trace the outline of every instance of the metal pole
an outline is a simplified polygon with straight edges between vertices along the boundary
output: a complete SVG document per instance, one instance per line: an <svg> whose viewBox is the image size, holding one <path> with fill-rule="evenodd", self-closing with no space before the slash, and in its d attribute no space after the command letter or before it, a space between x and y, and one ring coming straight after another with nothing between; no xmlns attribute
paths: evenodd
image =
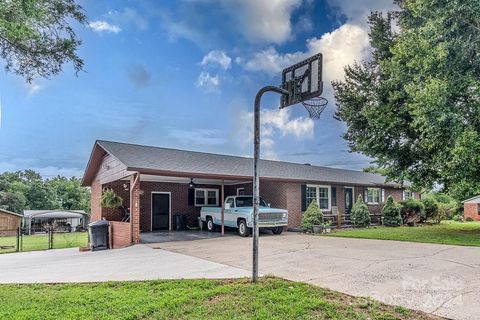
<svg viewBox="0 0 480 320"><path fill-rule="evenodd" d="M266 92L275 92L283 95L288 94L288 91L278 87L272 86L266 86L259 90L255 97L254 112L254 162L253 197L254 208L253 215L253 238L252 281L257 283L258 279L258 254L259 232L258 220L259 210L259 199L260 195L259 190L259 172L258 167L260 156L260 104L262 95Z"/></svg>
<svg viewBox="0 0 480 320"><path fill-rule="evenodd" d="M225 214L224 202L225 198L224 193L224 179L222 179L221 190L221 232L222 238L224 235L224 212Z"/></svg>

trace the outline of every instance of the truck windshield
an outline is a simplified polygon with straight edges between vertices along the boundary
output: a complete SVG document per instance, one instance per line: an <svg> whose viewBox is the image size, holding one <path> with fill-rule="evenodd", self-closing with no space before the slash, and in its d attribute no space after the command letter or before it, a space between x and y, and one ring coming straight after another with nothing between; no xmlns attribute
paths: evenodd
<svg viewBox="0 0 480 320"><path fill-rule="evenodd" d="M236 197L236 207L253 207L253 197L246 196L244 197ZM268 207L267 203L261 198L260 199L260 206L263 207Z"/></svg>

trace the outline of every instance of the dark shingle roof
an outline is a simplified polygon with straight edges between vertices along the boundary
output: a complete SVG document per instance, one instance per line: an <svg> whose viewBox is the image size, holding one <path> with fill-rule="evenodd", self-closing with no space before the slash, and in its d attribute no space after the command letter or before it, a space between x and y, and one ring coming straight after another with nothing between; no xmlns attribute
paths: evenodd
<svg viewBox="0 0 480 320"><path fill-rule="evenodd" d="M146 170L168 172L175 172L246 177L252 177L253 163L253 158L190 151L106 141L96 141L100 146L119 160L131 170ZM307 182L314 181L346 184L369 185L379 185L399 186L395 183L385 183L385 178L381 175L359 171L349 170L270 160L260 160L260 177L267 178L289 180L297 180Z"/></svg>

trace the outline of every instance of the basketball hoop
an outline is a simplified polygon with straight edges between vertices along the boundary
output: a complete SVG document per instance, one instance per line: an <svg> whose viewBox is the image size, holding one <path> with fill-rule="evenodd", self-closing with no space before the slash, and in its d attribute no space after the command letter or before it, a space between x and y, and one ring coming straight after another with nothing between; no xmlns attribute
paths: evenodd
<svg viewBox="0 0 480 320"><path fill-rule="evenodd" d="M313 97L315 98L301 102L305 108L308 112L311 119L316 120L320 119L322 113L325 109L328 103L328 100L322 97Z"/></svg>
<svg viewBox="0 0 480 320"><path fill-rule="evenodd" d="M326 98L320 97L323 91L322 70L322 54L318 53L300 62L286 68L282 72L282 83L279 87L270 85L262 88L258 91L255 97L254 108L254 137L253 141L254 145L253 178L253 220L252 227L253 231L252 262L252 282L258 282L258 271L259 227L260 185L259 165L260 159L260 123L260 104L262 95L267 92L273 92L281 94L280 109L293 105L301 103L305 107L309 114L310 118L317 120L325 109L328 102Z"/></svg>

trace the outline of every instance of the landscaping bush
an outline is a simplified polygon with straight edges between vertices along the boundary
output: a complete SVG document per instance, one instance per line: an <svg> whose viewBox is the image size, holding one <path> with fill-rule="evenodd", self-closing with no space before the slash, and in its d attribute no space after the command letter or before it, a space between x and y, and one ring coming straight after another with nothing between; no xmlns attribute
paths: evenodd
<svg viewBox="0 0 480 320"><path fill-rule="evenodd" d="M439 224L441 220L439 216L439 207L437 201L432 197L428 197L426 198L421 200L424 206L425 210L425 214L426 220L431 220Z"/></svg>
<svg viewBox="0 0 480 320"><path fill-rule="evenodd" d="M393 227L400 226L402 223L402 218L400 212L401 210L401 206L397 203L396 203L392 197L393 196L389 196L383 208L382 209L381 213L383 217L383 223L385 226L389 226Z"/></svg>
<svg viewBox="0 0 480 320"><path fill-rule="evenodd" d="M313 225L321 225L323 222L323 213L319 207L316 201L312 201L303 215L300 227L303 232L313 232Z"/></svg>
<svg viewBox="0 0 480 320"><path fill-rule="evenodd" d="M459 222L463 222L464 220L464 218L462 214L455 214L452 218L452 220Z"/></svg>
<svg viewBox="0 0 480 320"><path fill-rule="evenodd" d="M442 220L451 220L455 214L456 208L456 203L452 202L453 203L438 203L439 215L439 219Z"/></svg>
<svg viewBox="0 0 480 320"><path fill-rule="evenodd" d="M365 227L369 226L371 221L370 214L370 213L366 204L364 203L363 198L361 195L359 195L356 202L353 206L351 210L351 221L354 227Z"/></svg>
<svg viewBox="0 0 480 320"><path fill-rule="evenodd" d="M401 213L402 219L404 224L411 225L415 225L426 220L425 212L425 208L422 202L413 199L409 199L409 200L402 202Z"/></svg>
<svg viewBox="0 0 480 320"><path fill-rule="evenodd" d="M473 218L469 217L468 216L465 220L465 221L470 222L474 221Z"/></svg>
<svg viewBox="0 0 480 320"><path fill-rule="evenodd" d="M104 208L117 208L123 205L123 199L119 196L111 189L105 189L102 194L101 199L101 207Z"/></svg>

